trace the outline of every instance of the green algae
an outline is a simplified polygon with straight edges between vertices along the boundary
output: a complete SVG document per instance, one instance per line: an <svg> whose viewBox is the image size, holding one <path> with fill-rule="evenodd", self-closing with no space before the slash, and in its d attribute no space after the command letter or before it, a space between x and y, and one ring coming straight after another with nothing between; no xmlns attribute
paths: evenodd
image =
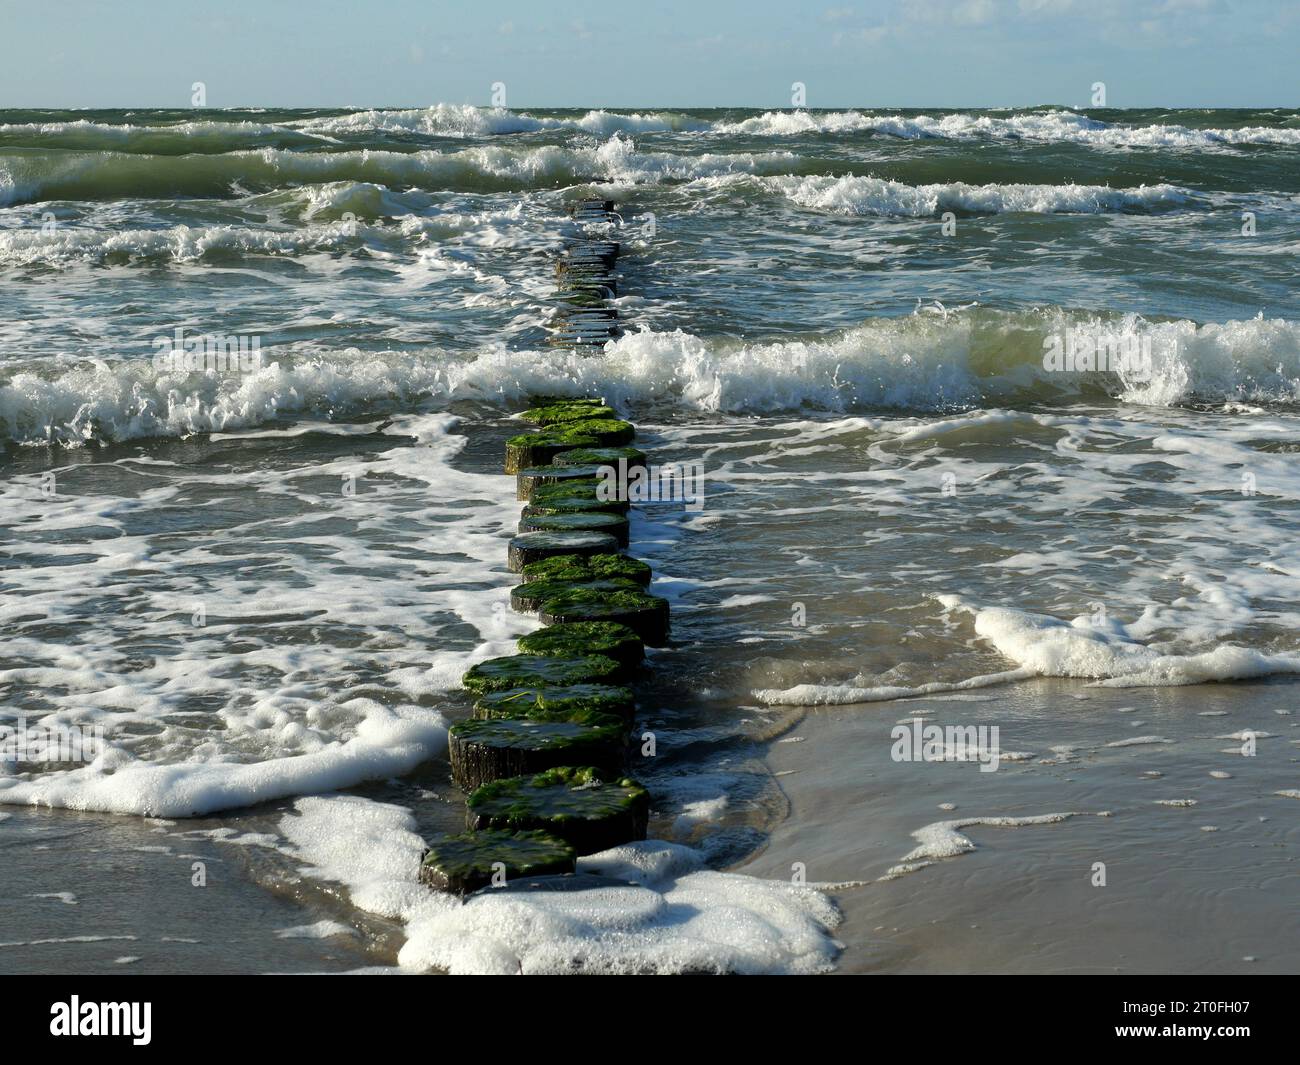
<svg viewBox="0 0 1300 1065"><path fill-rule="evenodd" d="M516 642L520 653L534 655L553 655L563 657L575 657L596 654L611 658L625 665L635 665L644 658L643 642L629 627L615 622L595 621L549 626L523 636Z"/></svg>
<svg viewBox="0 0 1300 1065"><path fill-rule="evenodd" d="M599 581L555 581L549 580L528 582L515 586L511 592L511 608L523 613L538 611L547 599L558 598L581 589L606 592L621 591L639 591L641 586L626 578L610 578Z"/></svg>
<svg viewBox="0 0 1300 1065"><path fill-rule="evenodd" d="M652 576L651 567L640 560L623 555L610 553L585 556L574 554L556 555L525 566L520 575L526 583L544 580L579 582L624 579L635 581L642 586L648 585Z"/></svg>
<svg viewBox="0 0 1300 1065"><path fill-rule="evenodd" d="M483 831L445 836L435 841L423 857L419 874L422 882L439 890L464 895L489 885L498 871L503 871L507 880L525 877L573 873L575 852L572 846L561 838L538 829L512 830L487 829Z"/></svg>
<svg viewBox="0 0 1300 1065"><path fill-rule="evenodd" d="M462 677L462 687L471 693L480 694L513 688L592 683L603 683L619 676L624 667L614 659L600 655L587 655L572 657L521 654L490 659L472 666Z"/></svg>
<svg viewBox="0 0 1300 1065"><path fill-rule="evenodd" d="M459 722L449 729L449 752L454 783L467 792L493 780L534 773L564 765L592 765L605 774L616 774L622 765L627 739L623 721L617 717L593 711L578 711L563 720L538 720L523 718L476 718Z"/></svg>
<svg viewBox="0 0 1300 1065"><path fill-rule="evenodd" d="M580 856L645 837L650 798L646 789L632 778L607 779L594 767L561 766L537 774L494 781L477 788L467 799L467 823L477 830L546 831L568 842Z"/></svg>
<svg viewBox="0 0 1300 1065"><path fill-rule="evenodd" d="M590 711L618 717L628 727L636 714L633 692L626 687L598 684L580 684L565 686L543 687L523 687L488 693L475 702L472 714L477 718L523 718L537 720L566 720L578 711Z"/></svg>

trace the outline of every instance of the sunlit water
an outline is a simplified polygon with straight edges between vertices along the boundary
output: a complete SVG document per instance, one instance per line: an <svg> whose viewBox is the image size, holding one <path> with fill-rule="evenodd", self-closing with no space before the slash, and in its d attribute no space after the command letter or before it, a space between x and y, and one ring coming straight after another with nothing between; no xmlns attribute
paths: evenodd
<svg viewBox="0 0 1300 1065"><path fill-rule="evenodd" d="M481 943L446 961L447 915L423 913L403 879L420 836L459 826L463 810L444 763L445 726L468 711L457 677L537 624L508 610L505 547L519 514L500 451L528 392L600 392L632 418L656 459L700 462L707 472L704 508L643 507L632 536L674 609L674 645L654 654L637 724L659 737L658 756L633 766L656 796L651 836L693 846L710 866L823 885L842 908L840 971L1295 969L1298 529L1300 121L1295 112L493 112L446 106L412 112L0 112L0 437L4 441L1 693L4 721L104 727L111 751L91 766L4 765L0 788L4 894L16 901L0 969L335 970L433 959L467 971L506 964ZM566 204L593 193L620 203L625 337L589 358L542 346ZM891 728L915 717L941 725L997 727L1001 765L893 760ZM152 358L176 331L257 338L260 363L244 372L159 372ZM1152 357L1145 372L1048 372L1043 344L1071 329L1120 338ZM680 939L632 944L617 963L690 964ZM615 966L594 917L584 933L554 948ZM766 968L822 968L833 949L777 950ZM977 848L969 853L935 822L1063 816L1039 822L952 827ZM759 906L740 880L703 906ZM360 810L302 798L341 790L369 804Z"/></svg>

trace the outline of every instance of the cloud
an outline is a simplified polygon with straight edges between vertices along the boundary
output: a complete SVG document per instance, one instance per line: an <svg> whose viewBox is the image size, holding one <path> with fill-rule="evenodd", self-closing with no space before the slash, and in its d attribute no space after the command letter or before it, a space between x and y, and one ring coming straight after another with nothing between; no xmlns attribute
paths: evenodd
<svg viewBox="0 0 1300 1065"><path fill-rule="evenodd" d="M1018 0L1018 6L1021 13L1031 15L1061 15L1074 8L1074 0Z"/></svg>
<svg viewBox="0 0 1300 1065"><path fill-rule="evenodd" d="M912 0L903 7L904 16L908 21L951 26L966 26L987 25L997 20L1001 10L996 0Z"/></svg>

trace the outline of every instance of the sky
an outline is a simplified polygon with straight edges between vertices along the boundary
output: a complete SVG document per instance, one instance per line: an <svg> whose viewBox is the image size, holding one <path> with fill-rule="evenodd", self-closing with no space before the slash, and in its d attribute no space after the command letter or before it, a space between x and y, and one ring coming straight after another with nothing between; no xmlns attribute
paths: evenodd
<svg viewBox="0 0 1300 1065"><path fill-rule="evenodd" d="M805 84L807 107L985 107L1050 104L1087 108L1100 81L1109 107L1300 107L1300 4L1295 0L888 0L799 3L795 0L484 0L456 3L409 0L117 0L55 0L49 8L0 0L0 107L189 107L195 82L204 82L208 107L421 106L439 102L491 104L494 84L501 83L509 107L791 107L793 83Z"/></svg>

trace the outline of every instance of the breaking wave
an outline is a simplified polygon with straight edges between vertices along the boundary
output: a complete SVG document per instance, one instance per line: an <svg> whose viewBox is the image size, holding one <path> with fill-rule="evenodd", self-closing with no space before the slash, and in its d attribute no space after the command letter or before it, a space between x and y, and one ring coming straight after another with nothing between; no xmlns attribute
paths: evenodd
<svg viewBox="0 0 1300 1065"><path fill-rule="evenodd" d="M167 158L111 152L0 156L0 206L58 199L100 201L128 198L221 197L297 185L347 181L436 190L493 191L561 187L584 182L657 183L739 172L776 173L788 171L797 158L788 152L682 155L664 152L637 152L630 140L618 133L596 147L573 148L554 146L479 146L453 151L346 151L307 153L271 148L214 155L189 155Z"/></svg>
<svg viewBox="0 0 1300 1065"><path fill-rule="evenodd" d="M0 439L21 444L114 442L143 437L188 435L258 425L286 415L362 416L460 400L513 403L539 392L576 394L597 390L617 403L643 405L670 403L695 410L730 413L771 413L804 409L845 412L879 409L930 412L1114 397L1126 403L1169 407L1195 403L1300 403L1300 323L1260 318L1202 325L1189 321L1151 322L1132 315L1104 318L1056 309L1010 312L971 308L954 311L933 307L902 318L875 318L847 331L773 343L708 340L683 332L631 332L594 357L559 351L512 351L500 345L470 357L437 350L416 353L264 349L260 367L243 374L157 372L148 358L96 361L49 358L17 364L0 376ZM1148 373L1044 370L1044 340L1072 328L1101 330L1138 341L1155 353Z"/></svg>
<svg viewBox="0 0 1300 1065"><path fill-rule="evenodd" d="M1167 184L1129 188L1073 184L972 184L956 182L914 185L870 176L842 176L810 175L751 178L746 176L700 179L706 183L754 181L799 205L833 214L899 217L930 217L949 210L964 213L1149 213L1197 204L1204 201L1189 191Z"/></svg>
<svg viewBox="0 0 1300 1065"><path fill-rule="evenodd" d="M906 139L991 140L1018 140L1117 148L1218 148L1245 145L1300 146L1300 129L1287 127L1195 128L1180 125L1107 123L1068 111L1037 112L1003 117L984 114L955 113L941 116L919 115L910 117L855 111L834 112L772 111L757 116L713 125L712 132L758 136L791 136L804 134L874 133Z"/></svg>

